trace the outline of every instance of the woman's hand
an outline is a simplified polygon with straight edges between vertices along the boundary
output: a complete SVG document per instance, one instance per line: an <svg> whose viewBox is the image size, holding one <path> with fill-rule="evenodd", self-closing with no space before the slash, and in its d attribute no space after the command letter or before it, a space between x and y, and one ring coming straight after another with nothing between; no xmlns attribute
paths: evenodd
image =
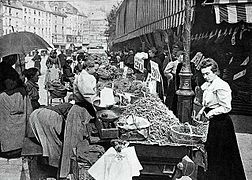
<svg viewBox="0 0 252 180"><path fill-rule="evenodd" d="M200 120L205 108L206 107L202 107L198 113L195 118L196 120Z"/></svg>
<svg viewBox="0 0 252 180"><path fill-rule="evenodd" d="M199 111L195 118L197 120L201 120L202 113Z"/></svg>
<svg viewBox="0 0 252 180"><path fill-rule="evenodd" d="M204 116L208 119L210 119L214 116L213 115L212 116L210 112L209 114L210 110L207 114L204 112Z"/></svg>

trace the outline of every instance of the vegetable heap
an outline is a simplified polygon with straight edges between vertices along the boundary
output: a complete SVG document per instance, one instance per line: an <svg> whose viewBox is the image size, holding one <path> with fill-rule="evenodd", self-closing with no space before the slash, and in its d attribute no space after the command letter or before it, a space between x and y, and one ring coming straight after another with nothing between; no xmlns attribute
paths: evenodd
<svg viewBox="0 0 252 180"><path fill-rule="evenodd" d="M170 133L170 127L173 125L179 124L179 121L173 113L173 112L168 109L162 102L159 98L153 95L148 94L146 98L141 98L132 104L128 105L123 113L119 119L119 123L120 122L124 123L129 115L134 115L142 117L148 119L151 124L149 131L149 137L147 138L147 142L150 143L158 143L159 145L163 145L168 143L171 142L170 137L169 139Z"/></svg>

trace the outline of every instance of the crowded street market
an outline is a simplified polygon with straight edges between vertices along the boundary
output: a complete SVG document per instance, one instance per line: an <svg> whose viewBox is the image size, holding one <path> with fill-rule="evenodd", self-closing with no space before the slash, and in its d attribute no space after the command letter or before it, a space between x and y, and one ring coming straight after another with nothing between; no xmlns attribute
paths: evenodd
<svg viewBox="0 0 252 180"><path fill-rule="evenodd" d="M122 0L116 8L114 16L114 35L107 38L107 49L100 53L101 47L82 47L77 49L71 43L69 48L46 41L43 37L35 33L24 31L13 32L0 36L0 126L1 130L0 141L0 170L0 180L170 180L244 180L252 178L251 169L247 170L237 137L233 114L240 114L250 118L252 114L252 75L251 68L252 30L251 8L252 4L250 0Z"/></svg>

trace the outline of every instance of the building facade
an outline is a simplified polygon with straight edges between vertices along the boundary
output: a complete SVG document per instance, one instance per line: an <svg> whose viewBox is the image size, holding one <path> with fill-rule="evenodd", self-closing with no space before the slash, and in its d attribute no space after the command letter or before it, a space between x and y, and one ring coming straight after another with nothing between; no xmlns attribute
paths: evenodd
<svg viewBox="0 0 252 180"><path fill-rule="evenodd" d="M26 31L33 32L44 38L49 44L52 44L52 14L50 10L46 8L47 7L43 4L29 3L24 2L22 3L23 7L23 30Z"/></svg>
<svg viewBox="0 0 252 180"><path fill-rule="evenodd" d="M14 1L15 0L11 1L5 1L2 6L2 14L3 28L2 26L3 31L3 35L8 34L12 32L22 31L23 30L22 13L22 4L18 1Z"/></svg>
<svg viewBox="0 0 252 180"><path fill-rule="evenodd" d="M18 0L0 1L0 36L11 33L11 32L26 31L32 32L37 34L47 41L53 47L61 49L69 49L71 44L73 48L74 47L82 48L85 47L101 47L106 49L107 45L106 37L104 36L104 32L107 27L106 16L105 12L100 11L96 11L88 16L83 13L80 13L75 7L68 3L63 1L38 1Z"/></svg>

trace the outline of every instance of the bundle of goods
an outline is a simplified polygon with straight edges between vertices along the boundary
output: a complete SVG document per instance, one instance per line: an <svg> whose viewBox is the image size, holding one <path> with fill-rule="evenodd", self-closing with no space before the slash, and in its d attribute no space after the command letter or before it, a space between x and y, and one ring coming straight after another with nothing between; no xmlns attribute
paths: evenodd
<svg viewBox="0 0 252 180"><path fill-rule="evenodd" d="M148 94L147 93L146 97L141 98L136 101L132 104L128 105L124 111L123 112L118 121L118 123L122 123L121 124L125 123L128 116L133 115L141 117L146 118L151 124L149 128L149 134L147 140L146 138L146 143L150 143L162 145L168 144L171 142L170 137L170 128L171 126L179 124L179 121L173 113L173 112L168 109L157 96Z"/></svg>
<svg viewBox="0 0 252 180"><path fill-rule="evenodd" d="M119 77L122 75L122 71L119 69L117 69L117 67L110 65L106 65L104 66L100 66L100 67L97 71L97 73L101 79L107 80L111 80Z"/></svg>
<svg viewBox="0 0 252 180"><path fill-rule="evenodd" d="M171 137L173 141L178 143L185 144L195 144L203 142L204 137L205 139L204 129L200 128L196 126L193 126L186 122L187 123L175 125L171 127Z"/></svg>

